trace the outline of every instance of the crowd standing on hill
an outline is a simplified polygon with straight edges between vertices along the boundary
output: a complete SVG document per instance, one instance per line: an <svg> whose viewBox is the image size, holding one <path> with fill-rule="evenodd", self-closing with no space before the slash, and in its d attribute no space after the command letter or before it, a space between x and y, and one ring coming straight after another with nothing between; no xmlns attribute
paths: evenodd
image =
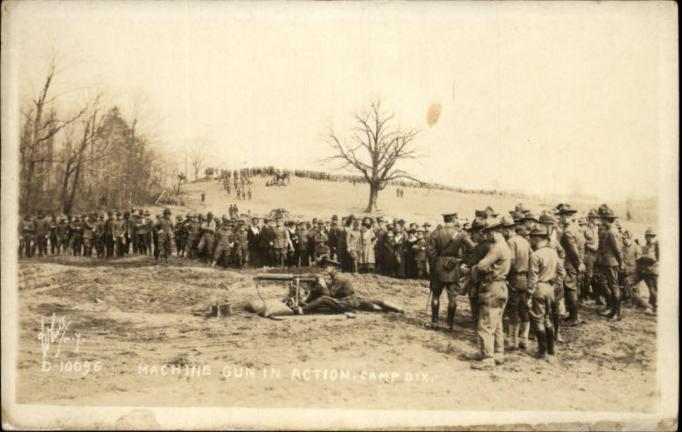
<svg viewBox="0 0 682 432"><path fill-rule="evenodd" d="M151 255L158 263L172 255L224 267L303 267L333 261L346 273L376 273L397 278L426 279L430 281L431 323L439 326L440 299L444 290L447 295L447 327L454 331L458 295L468 296L473 322L478 330L481 352L474 368L491 368L504 361L505 339L502 316L508 317L507 349L527 349L531 323L537 340L539 357L554 356L556 342L561 342L560 327L580 325L580 303L591 302L606 306L602 314L610 320L621 320L623 300L652 315L656 312L659 249L655 233L649 227L642 244L621 227L613 210L604 204L581 217L567 204L560 204L553 210L537 214L520 204L501 218L491 207L476 211L472 222L463 222L456 213L443 215L443 223L432 230L430 224L409 223L402 219L386 220L382 217L333 216L328 219L292 220L281 217L263 218L240 214L236 204L230 206L230 214L215 218L212 212L177 215L173 221L169 208L153 216L148 210L140 209L60 216L39 211L35 217L25 215L19 225L19 255L26 258L61 254L108 259L130 255ZM649 290L649 302L645 303L636 288L642 280Z"/></svg>

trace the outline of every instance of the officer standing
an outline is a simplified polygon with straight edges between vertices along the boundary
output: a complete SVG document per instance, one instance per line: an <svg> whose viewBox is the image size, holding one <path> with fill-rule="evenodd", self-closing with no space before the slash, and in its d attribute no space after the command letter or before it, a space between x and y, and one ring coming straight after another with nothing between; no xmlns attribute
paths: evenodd
<svg viewBox="0 0 682 432"><path fill-rule="evenodd" d="M458 213L442 214L444 223L442 227L434 231L429 237L428 245L429 258L433 265L430 282L432 300L431 304L432 310L431 320L433 325L437 325L438 321L440 304L440 296L445 288L448 297L447 324L451 331L454 327L454 320L457 308L456 297L459 292L458 282L459 276L458 268L460 260L460 255L464 249L470 249L475 246L467 235L453 226Z"/></svg>
<svg viewBox="0 0 682 432"><path fill-rule="evenodd" d="M602 314L612 320L621 320L621 296L619 282L619 272L622 265L622 259L621 246L618 237L619 235L614 223L617 217L612 209L605 206L601 208L600 217L605 228L600 232L599 243L599 260L600 270L603 276L603 280L605 291L607 295L607 309Z"/></svg>

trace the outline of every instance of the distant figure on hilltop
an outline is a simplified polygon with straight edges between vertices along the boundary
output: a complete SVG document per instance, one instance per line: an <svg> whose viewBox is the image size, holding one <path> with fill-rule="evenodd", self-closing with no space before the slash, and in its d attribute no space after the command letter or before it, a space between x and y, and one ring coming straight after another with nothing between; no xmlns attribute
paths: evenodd
<svg viewBox="0 0 682 432"><path fill-rule="evenodd" d="M201 202L204 203L205 201L205 192L202 191L201 194Z"/></svg>

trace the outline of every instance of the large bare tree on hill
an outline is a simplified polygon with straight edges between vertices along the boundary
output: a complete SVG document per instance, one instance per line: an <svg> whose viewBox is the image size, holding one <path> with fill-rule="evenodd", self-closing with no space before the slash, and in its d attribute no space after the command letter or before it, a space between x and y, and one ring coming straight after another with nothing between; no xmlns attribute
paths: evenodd
<svg viewBox="0 0 682 432"><path fill-rule="evenodd" d="M404 130L394 125L395 114L383 111L380 99L371 104L369 108L354 115L355 125L352 129L352 135L348 141L340 137L331 127L328 132L327 140L334 154L326 160L332 162L336 161L341 163L336 169L345 169L350 168L358 171L369 185L370 189L368 203L365 212L371 213L377 210L377 203L379 192L385 188L391 181L402 180L410 180L421 184L422 182L398 166L401 161L417 158L417 153L414 147L414 140L418 133L416 129Z"/></svg>

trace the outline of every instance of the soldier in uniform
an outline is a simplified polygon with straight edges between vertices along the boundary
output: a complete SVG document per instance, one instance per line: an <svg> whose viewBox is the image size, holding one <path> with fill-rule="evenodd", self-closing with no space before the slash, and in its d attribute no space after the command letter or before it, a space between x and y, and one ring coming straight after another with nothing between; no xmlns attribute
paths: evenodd
<svg viewBox="0 0 682 432"><path fill-rule="evenodd" d="M134 239L134 245L133 249L140 254L147 254L147 249L149 245L147 243L147 226L144 209L139 209L138 215L133 219L135 236Z"/></svg>
<svg viewBox="0 0 682 432"><path fill-rule="evenodd" d="M189 219L185 224L187 231L187 242L185 246L185 256L189 259L195 259L198 253L197 250L201 228L201 227L199 222L194 214L190 214Z"/></svg>
<svg viewBox="0 0 682 432"><path fill-rule="evenodd" d="M184 230L185 232L182 215L177 215L176 220L174 226L174 231L173 235L177 257L182 257L184 249L183 234Z"/></svg>
<svg viewBox="0 0 682 432"><path fill-rule="evenodd" d="M419 279L427 279L428 277L427 243L424 237L425 229L421 227L417 229L417 240L413 247L413 253L415 261L416 271L416 277Z"/></svg>
<svg viewBox="0 0 682 432"><path fill-rule="evenodd" d="M338 225L338 215L332 215L331 221L331 225L328 234L328 244L330 252L330 259L339 262L337 247L338 243L337 239Z"/></svg>
<svg viewBox="0 0 682 432"><path fill-rule="evenodd" d="M57 250L57 254L61 254L62 251L66 252L68 245L68 239L69 233L68 228L68 224L65 217L58 217L55 232L56 230Z"/></svg>
<svg viewBox="0 0 682 432"><path fill-rule="evenodd" d="M657 307L657 282L659 254L659 246L656 240L656 234L650 226L645 232L645 243L641 248L641 253L636 262L636 270L634 276L630 281L626 281L630 286L634 287L642 281L644 281L649 291L649 303L653 313L656 313Z"/></svg>
<svg viewBox="0 0 682 432"><path fill-rule="evenodd" d="M574 218L576 211L568 204L559 204L557 208L558 212L561 229L560 238L560 243L563 248L565 253L564 264L565 277L563 282L564 286L564 296L567 310L569 315L565 324L569 326L574 326L579 323L578 300L578 294L580 274L585 272L584 258L585 256L585 243L583 231L579 227Z"/></svg>
<svg viewBox="0 0 682 432"><path fill-rule="evenodd" d="M107 211L107 218L104 224L103 231L103 244L106 252L105 257L109 258L114 256L115 241L114 230L114 225L115 221L113 211Z"/></svg>
<svg viewBox="0 0 682 432"><path fill-rule="evenodd" d="M61 240L60 250L66 253L69 249L70 240L71 234L70 226L71 220L70 222L70 217L60 217L59 222L57 226L58 235Z"/></svg>
<svg viewBox="0 0 682 432"><path fill-rule="evenodd" d="M288 252L287 256L286 261L288 267L294 267L298 265L297 254L298 249L300 241L296 227L296 223L291 220L285 223L285 226L288 232L292 247Z"/></svg>
<svg viewBox="0 0 682 432"><path fill-rule="evenodd" d="M37 246L38 252L38 256L47 255L47 245L49 237L49 221L42 210L39 210L37 217L35 221L35 242Z"/></svg>
<svg viewBox="0 0 682 432"><path fill-rule="evenodd" d="M530 264L531 248L530 243L523 237L516 233L514 221L504 217L501 221L511 254L511 265L508 278L509 284L509 293L507 307L509 318L509 346L511 351L520 348L525 350L528 344L528 339L530 324L528 309L529 292L528 287L528 269Z"/></svg>
<svg viewBox="0 0 682 432"><path fill-rule="evenodd" d="M116 211L116 218L111 224L111 235L113 240L115 251L116 256L122 257L126 251L126 221L122 217L121 211Z"/></svg>
<svg viewBox="0 0 682 432"><path fill-rule="evenodd" d="M79 215L74 215L72 223L70 227L71 233L71 245L73 252L73 256L81 256L82 252L83 236L84 228L83 224Z"/></svg>
<svg viewBox="0 0 682 432"><path fill-rule="evenodd" d="M88 257L92 257L92 252L94 240L95 231L95 218L92 214L83 221L83 236L82 234L83 242L84 256Z"/></svg>
<svg viewBox="0 0 682 432"><path fill-rule="evenodd" d="M222 221L223 223L219 226L216 232L215 241L216 245L213 257L212 267L215 267L220 261L225 268L228 264L231 250L233 245L232 240L232 228L228 225L229 219L223 214Z"/></svg>
<svg viewBox="0 0 682 432"><path fill-rule="evenodd" d="M275 235L274 238L273 249L276 267L285 267L286 265L287 252L293 249L288 229L282 225L282 221L279 217L275 222L275 226L273 229Z"/></svg>
<svg viewBox="0 0 682 432"><path fill-rule="evenodd" d="M431 306L432 310L431 320L433 325L437 325L438 321L441 295L445 288L448 297L447 324L449 329L454 330L454 320L457 308L456 297L459 292L459 274L458 269L462 252L466 249L471 249L475 246L467 234L455 228L454 223L458 213L443 214L444 225L432 233L429 238L429 258L433 265L430 283L432 298Z"/></svg>
<svg viewBox="0 0 682 432"><path fill-rule="evenodd" d="M619 272L622 265L622 252L617 230L614 225L616 218L615 212L607 207L602 207L600 215L604 229L600 232L599 243L599 260L600 270L603 277L603 287L604 291L607 295L607 303L608 309L601 314L612 320L621 320L621 296L619 282Z"/></svg>
<svg viewBox="0 0 682 432"><path fill-rule="evenodd" d="M214 220L212 212L208 212L206 216L206 220L201 223L200 230L200 237L197 249L200 257L202 257L205 261L210 262L214 252L215 243L216 221Z"/></svg>
<svg viewBox="0 0 682 432"><path fill-rule="evenodd" d="M307 299L303 302L304 306L299 309L298 313L307 314L318 312L337 313L345 313L350 312L355 309L361 309L371 311L388 311L402 313L402 309L398 307L380 299L366 299L356 294L352 281L352 277L347 274L341 273L337 270L338 262L326 259L322 259L320 265L325 266L324 274L330 278L330 284L325 281L324 277L320 277L318 282L311 291Z"/></svg>
<svg viewBox="0 0 682 432"><path fill-rule="evenodd" d="M52 213L49 224L49 235L50 251L51 255L58 255L61 242L60 238L58 237L57 226L57 217Z"/></svg>
<svg viewBox="0 0 682 432"><path fill-rule="evenodd" d="M105 232L104 228L105 222L103 214L99 214L96 221L94 223L94 246L96 251L96 255L100 258L104 256L104 242Z"/></svg>
<svg viewBox="0 0 682 432"><path fill-rule="evenodd" d="M472 270L480 278L481 282L478 295L479 305L478 333L481 349L480 360L470 366L475 369L488 369L504 362L504 348L503 313L508 297L507 279L511 266L511 252L502 232L504 228L501 222L497 218L489 216L484 231L492 242L486 256L474 266Z"/></svg>
<svg viewBox="0 0 682 432"><path fill-rule="evenodd" d="M20 248L19 255L27 258L31 258L34 252L33 245L35 241L36 224L31 218L27 212L24 217L20 224L19 229L21 243L23 246L23 252L21 246Z"/></svg>
<svg viewBox="0 0 682 432"><path fill-rule="evenodd" d="M594 289L594 271L597 259L598 243L599 238L597 225L595 221L598 217L596 209L590 209L587 215L586 223L583 227L583 233L585 240L585 274L582 280L582 286L580 295L580 299L585 301L591 298L596 300L597 296Z"/></svg>
<svg viewBox="0 0 682 432"><path fill-rule="evenodd" d="M321 218L316 222L318 222L318 227L313 236L314 246L314 258L315 262L319 262L322 257L329 257L328 234L324 226L324 222Z"/></svg>
<svg viewBox="0 0 682 432"><path fill-rule="evenodd" d="M549 234L548 227L544 225L537 225L530 233L531 240L534 251L531 256L528 279L529 291L531 298L531 307L529 313L533 322L535 334L538 342L538 358L543 358L548 354L552 356L555 354L555 341L553 319L553 313L555 300L553 282L557 277L556 273L560 260L555 249L549 245Z"/></svg>
<svg viewBox="0 0 682 432"><path fill-rule="evenodd" d="M163 216L157 221L154 228L156 239L155 258L158 262L158 258L163 258L166 263L168 261L168 257L172 254L173 224L171 217L171 211L167 207L163 212Z"/></svg>

